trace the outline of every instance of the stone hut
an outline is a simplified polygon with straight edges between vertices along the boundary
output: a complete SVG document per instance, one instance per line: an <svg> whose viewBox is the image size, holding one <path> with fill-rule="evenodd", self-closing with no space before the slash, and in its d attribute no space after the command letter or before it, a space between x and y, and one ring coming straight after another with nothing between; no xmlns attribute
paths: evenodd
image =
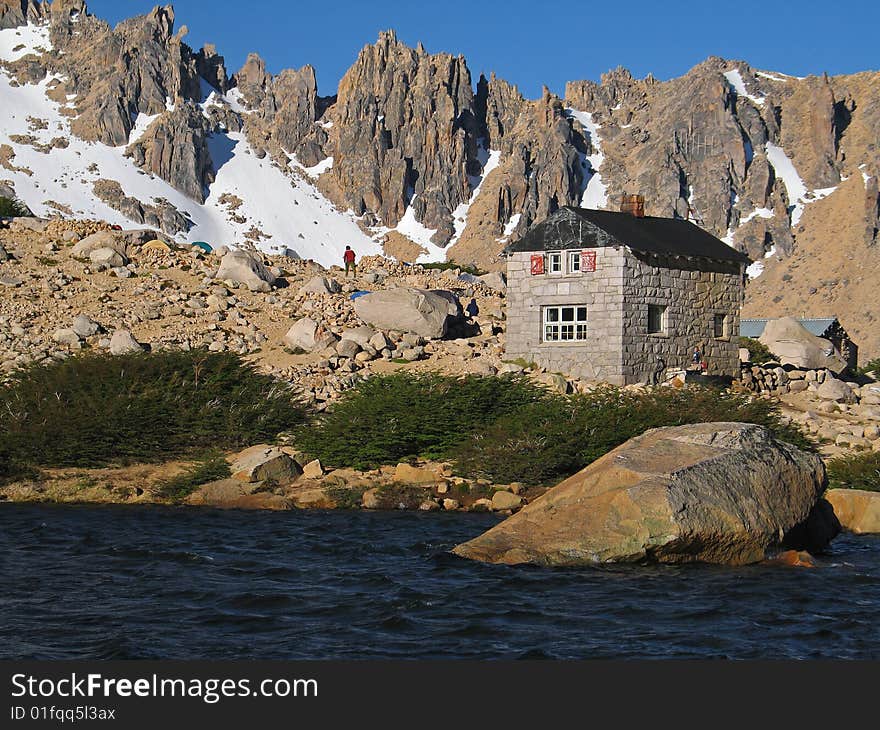
<svg viewBox="0 0 880 730"><path fill-rule="evenodd" d="M700 350L710 375L736 377L739 373L738 343L740 312L744 297L748 257L688 221L644 216L642 206L631 206L628 213L562 207L506 249L508 285L506 359L523 359L571 376L621 385L662 380L668 369L683 369L691 364L695 348Z"/></svg>

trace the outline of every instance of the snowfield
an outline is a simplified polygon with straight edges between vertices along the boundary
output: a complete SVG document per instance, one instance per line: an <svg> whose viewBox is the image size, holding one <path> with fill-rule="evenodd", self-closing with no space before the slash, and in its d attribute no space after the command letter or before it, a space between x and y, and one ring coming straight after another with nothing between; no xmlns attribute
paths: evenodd
<svg viewBox="0 0 880 730"><path fill-rule="evenodd" d="M591 112L590 113L569 108L565 110L568 116L577 120L585 130L594 150L593 155L583 155L582 164L585 174L586 184L582 193L581 207L592 209L604 209L608 203L607 186L602 180L599 169L604 161L605 157L601 150L601 140L599 135L600 125L594 122Z"/></svg>
<svg viewBox="0 0 880 730"><path fill-rule="evenodd" d="M302 258L315 260L324 265L340 263L346 245L351 245L360 256L381 253L381 246L358 227L354 213L337 210L309 181L294 172L280 169L267 158L259 160L242 134L214 134L208 145L218 173L203 206L185 196L166 182L137 168L124 154L126 149L86 142L71 135L69 120L60 113L60 105L45 96L52 78L35 85L13 86L8 75L0 70L0 145L8 145L16 153L11 163L15 170L0 168L0 179L10 179L18 196L38 215L49 215L67 209L77 217L102 219L127 228L138 226L97 198L91 189L97 179L117 180L125 193L147 205L164 198L194 223L189 231L176 237L179 242L206 241L215 246L243 244L248 231L260 232L258 247L268 252L282 252L289 249ZM0 31L0 58L12 61L40 48L50 49L47 27L28 26ZM46 144L59 137L67 140L67 148L56 147L45 153L11 138L16 136L32 135L36 144ZM138 141L156 117L139 115L129 141ZM236 111L244 111L236 89L224 96ZM332 165L332 157L306 172L316 177ZM210 104L215 91L205 82L203 104ZM228 195L242 200L240 207L232 211ZM231 220L231 214L247 219L242 223ZM43 121L36 125L29 122L29 118Z"/></svg>

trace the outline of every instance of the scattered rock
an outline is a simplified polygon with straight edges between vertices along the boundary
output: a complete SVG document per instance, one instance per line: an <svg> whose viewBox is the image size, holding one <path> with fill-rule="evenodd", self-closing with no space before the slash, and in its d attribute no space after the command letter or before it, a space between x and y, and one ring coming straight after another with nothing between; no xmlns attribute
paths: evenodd
<svg viewBox="0 0 880 730"><path fill-rule="evenodd" d="M857 402L856 396L851 388L844 382L832 377L826 377L823 383L819 385L816 395L823 400L849 404Z"/></svg>
<svg viewBox="0 0 880 730"><path fill-rule="evenodd" d="M321 276L315 276L304 286L300 289L299 294L315 293L320 294L333 294L341 292L341 288L338 282L329 278Z"/></svg>
<svg viewBox="0 0 880 730"><path fill-rule="evenodd" d="M143 351L144 347L137 341L129 330L116 330L110 339L109 346L109 350L111 354L116 356Z"/></svg>
<svg viewBox="0 0 880 730"><path fill-rule="evenodd" d="M72 329L77 335L83 339L90 337L96 334L100 331L100 325L91 318L84 314L80 314L75 318Z"/></svg>
<svg viewBox="0 0 880 730"><path fill-rule="evenodd" d="M280 448L264 444L251 447L238 454L234 459L231 467L233 478L241 482L257 482L269 480L279 483L288 483L299 477L303 472L298 463Z"/></svg>
<svg viewBox="0 0 880 730"><path fill-rule="evenodd" d="M520 508L523 502L522 498L510 492L504 491L496 491L492 498L491 503L492 509L496 511L515 510Z"/></svg>
<svg viewBox="0 0 880 730"><path fill-rule="evenodd" d="M223 256L215 278L222 281L245 286L252 291L269 292L276 280L275 276L265 265L262 260L257 254L243 250L231 250Z"/></svg>

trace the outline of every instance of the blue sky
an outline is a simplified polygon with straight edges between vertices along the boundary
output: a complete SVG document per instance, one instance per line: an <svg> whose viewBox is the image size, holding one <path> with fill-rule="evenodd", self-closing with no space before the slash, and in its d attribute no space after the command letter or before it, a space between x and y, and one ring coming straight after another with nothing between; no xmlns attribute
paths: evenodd
<svg viewBox="0 0 880 730"><path fill-rule="evenodd" d="M444 51L465 56L474 79L491 71L517 85L529 98L538 96L544 83L560 95L567 80L598 79L603 72L622 64L639 77L652 73L661 80L679 75L711 55L746 60L755 67L800 75L849 73L880 68L875 36L880 25L880 3L858 0L850 2L762 0L667 2L628 0L613 2L543 2L516 0L410 2L337 0L301 3L294 0L177 0L174 4L178 26L186 24L190 31L186 41L195 48L212 41L226 58L230 73L240 68L249 51L260 52L272 73L310 63L317 69L320 94L330 95L363 46L374 42L380 30L394 28L402 40L413 46L421 40L429 52ZM113 23L130 16L148 12L160 0L87 0L91 12Z"/></svg>

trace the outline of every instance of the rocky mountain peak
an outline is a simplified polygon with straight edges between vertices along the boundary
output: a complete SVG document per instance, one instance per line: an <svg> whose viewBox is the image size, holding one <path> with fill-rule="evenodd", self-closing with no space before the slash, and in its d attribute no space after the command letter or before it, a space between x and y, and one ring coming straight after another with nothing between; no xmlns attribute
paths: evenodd
<svg viewBox="0 0 880 730"><path fill-rule="evenodd" d="M395 226L412 204L417 220L429 229L436 230L434 241L445 244L453 234L452 211L471 196L469 173L480 168L476 160L478 128L470 73L463 58L444 54L422 54L400 42L392 31L381 33L376 44L365 47L341 81L337 100L330 113L334 124L330 135L329 150L334 158L333 176L343 204L360 214L372 212L383 225Z"/></svg>
<svg viewBox="0 0 880 730"><path fill-rule="evenodd" d="M265 62L259 54L253 52L249 53L246 61L240 70L233 76L233 84L237 86L244 95L249 87L254 87L261 91L265 90L267 82L269 81L270 77L266 70L266 66Z"/></svg>

